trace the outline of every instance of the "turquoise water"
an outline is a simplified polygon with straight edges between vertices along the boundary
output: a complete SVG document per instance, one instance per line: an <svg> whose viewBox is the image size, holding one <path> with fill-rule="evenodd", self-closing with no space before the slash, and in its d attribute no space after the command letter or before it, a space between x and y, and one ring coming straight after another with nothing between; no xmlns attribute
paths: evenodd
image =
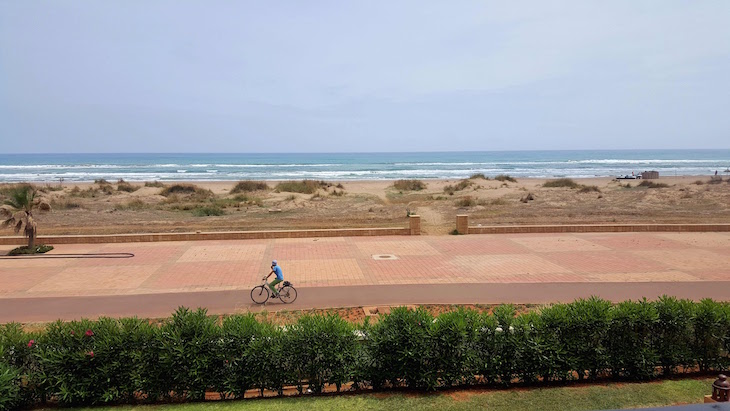
<svg viewBox="0 0 730 411"><path fill-rule="evenodd" d="M573 178L622 175L651 170L659 171L661 175L708 175L717 172L728 177L730 172L724 173L730 166L730 150L633 150L599 151L581 150L575 151L455 152L403 153L297 153L275 154L14 154L0 154L0 182L35 181L92 181L96 179L139 181L166 181L241 180L245 179L262 180L316 179L335 180L367 180L417 178L464 178L476 173L488 175L507 174L517 177L569 177Z"/></svg>

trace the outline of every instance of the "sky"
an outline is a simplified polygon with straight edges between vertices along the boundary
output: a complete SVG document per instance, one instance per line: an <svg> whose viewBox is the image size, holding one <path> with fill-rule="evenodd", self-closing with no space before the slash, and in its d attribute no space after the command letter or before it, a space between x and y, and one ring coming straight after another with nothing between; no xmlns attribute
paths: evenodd
<svg viewBox="0 0 730 411"><path fill-rule="evenodd" d="M617 0L607 1L491 1L369 0L365 1L79 0L0 0L0 150L7 153L156 152L343 152L592 149L651 149L730 148L730 1Z"/></svg>

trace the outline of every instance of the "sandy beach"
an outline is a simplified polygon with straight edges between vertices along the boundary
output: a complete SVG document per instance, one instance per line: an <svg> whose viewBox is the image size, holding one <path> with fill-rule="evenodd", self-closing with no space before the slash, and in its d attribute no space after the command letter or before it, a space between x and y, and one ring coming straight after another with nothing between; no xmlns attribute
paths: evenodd
<svg viewBox="0 0 730 411"><path fill-rule="evenodd" d="M642 180L616 180L612 178L574 179L579 188L545 188L546 179L519 179L515 182L478 179L464 180L422 180L427 188L416 191L400 190L393 187L394 181L331 181L311 195L276 190L277 182L267 182L269 189L234 194L230 193L236 182L227 181L187 182L199 188L200 194L162 195L163 187L151 187L141 183L131 183L130 192L121 190L117 181L104 185L92 183L62 184L57 183L39 184L54 210L36 215L41 234L101 234L118 233L321 228L376 227L405 226L408 212L421 215L423 234L445 235L454 229L456 214L469 214L471 223L487 225L526 224L626 223L706 223L730 221L730 177L711 183L711 177L679 176L644 181L662 184L659 188L641 187ZM215 215L201 215L200 209L213 209Z"/></svg>

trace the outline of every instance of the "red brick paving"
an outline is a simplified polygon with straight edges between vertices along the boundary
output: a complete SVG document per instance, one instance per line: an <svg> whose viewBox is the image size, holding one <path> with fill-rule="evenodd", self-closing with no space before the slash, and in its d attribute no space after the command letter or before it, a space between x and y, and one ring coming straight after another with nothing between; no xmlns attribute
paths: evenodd
<svg viewBox="0 0 730 411"><path fill-rule="evenodd" d="M301 289L316 287L361 287L428 284L458 285L495 284L595 284L586 289L600 289L607 284L638 283L709 283L730 280L730 233L592 233L588 234L550 234L323 238L142 243L58 245L51 253L131 252L136 256L128 259L50 259L0 260L0 299L128 295L138 295L225 290L246 292L267 273L271 259L278 259L287 279ZM390 260L373 260L374 254L392 254L397 258ZM11 246L0 246L0 255L9 250Z"/></svg>

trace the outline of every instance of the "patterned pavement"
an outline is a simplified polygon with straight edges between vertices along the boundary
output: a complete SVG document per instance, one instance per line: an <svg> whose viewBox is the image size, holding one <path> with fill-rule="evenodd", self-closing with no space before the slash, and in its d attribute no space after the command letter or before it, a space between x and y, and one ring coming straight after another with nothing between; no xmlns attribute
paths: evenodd
<svg viewBox="0 0 730 411"><path fill-rule="evenodd" d="M431 284L492 284L693 282L730 281L730 233L593 233L589 234L538 234L394 237L367 237L104 244L59 245L51 253L80 253L129 252L136 256L126 259L42 259L0 260L0 298L26 298L128 295L233 290L249 290L268 271L271 259L278 259L286 277L299 288L339 286L367 286ZM0 254L4 254L12 247L0 245ZM394 257L374 259L382 254Z"/></svg>

